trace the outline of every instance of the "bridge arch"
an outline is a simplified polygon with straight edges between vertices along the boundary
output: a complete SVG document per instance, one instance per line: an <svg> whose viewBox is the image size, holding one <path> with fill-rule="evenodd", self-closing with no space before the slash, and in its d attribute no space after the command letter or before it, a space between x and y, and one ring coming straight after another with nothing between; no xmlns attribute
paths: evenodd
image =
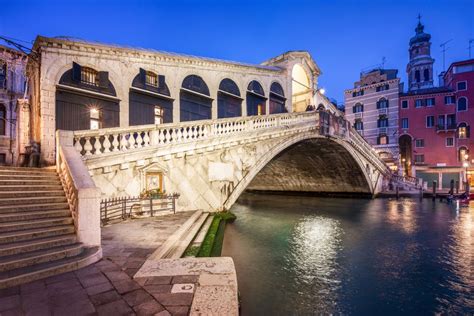
<svg viewBox="0 0 474 316"><path fill-rule="evenodd" d="M303 133L279 143L258 159L242 180L237 183L231 193L225 201L223 207L228 210L243 192L248 189L259 191L273 191L286 192L290 191L301 192L326 193L330 194L347 193L359 194L369 196L374 193L378 178L374 180L371 176L374 172L360 156L345 142L336 138L325 138ZM323 179L326 186L330 182L345 186L337 190L332 189L325 192L318 190L311 190L310 186ZM292 159L296 155L302 165L287 165ZM313 149L313 155L307 155L309 147ZM336 176L331 180L328 176ZM311 168L319 168L312 171ZM310 179L314 181L304 182ZM310 164L305 166L305 162ZM353 186L351 191L349 186Z"/></svg>

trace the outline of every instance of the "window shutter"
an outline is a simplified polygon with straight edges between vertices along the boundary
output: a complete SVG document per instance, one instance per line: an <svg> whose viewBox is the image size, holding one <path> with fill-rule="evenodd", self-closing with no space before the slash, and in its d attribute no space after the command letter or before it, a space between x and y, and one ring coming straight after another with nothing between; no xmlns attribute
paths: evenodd
<svg viewBox="0 0 474 316"><path fill-rule="evenodd" d="M165 86L165 76L163 75L158 75L158 87L161 88Z"/></svg>
<svg viewBox="0 0 474 316"><path fill-rule="evenodd" d="M108 83L109 81L108 76L108 72L102 71L101 70L98 74L99 80L99 87L104 89L108 88Z"/></svg>
<svg viewBox="0 0 474 316"><path fill-rule="evenodd" d="M144 85L146 84L146 70L145 70L142 68L140 68L139 71L139 78L140 82Z"/></svg>
<svg viewBox="0 0 474 316"><path fill-rule="evenodd" d="M466 129L466 138L470 138L470 126L467 126Z"/></svg>
<svg viewBox="0 0 474 316"><path fill-rule="evenodd" d="M78 64L74 62L73 61L72 76L72 80L78 82L82 81L81 80L81 66Z"/></svg>

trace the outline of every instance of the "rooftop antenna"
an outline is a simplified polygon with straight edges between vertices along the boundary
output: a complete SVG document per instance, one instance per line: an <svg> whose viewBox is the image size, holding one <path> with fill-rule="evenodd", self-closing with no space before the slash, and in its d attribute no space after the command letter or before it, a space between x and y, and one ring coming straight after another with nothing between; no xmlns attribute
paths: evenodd
<svg viewBox="0 0 474 316"><path fill-rule="evenodd" d="M384 69L386 61L386 57L384 55L382 58L382 65L381 63L382 67L380 68Z"/></svg>
<svg viewBox="0 0 474 316"><path fill-rule="evenodd" d="M420 25L421 23L421 17L422 17L420 13L419 12L417 19L418 17L419 23Z"/></svg>
<svg viewBox="0 0 474 316"><path fill-rule="evenodd" d="M445 71L445 55L446 51L451 47L446 47L446 44L450 42L451 41L453 40L451 39L441 44L440 47L442 48L443 58L443 71Z"/></svg>
<svg viewBox="0 0 474 316"><path fill-rule="evenodd" d="M469 49L469 58L471 58L471 46L473 42L474 44L474 39L470 39L469 42L468 51Z"/></svg>

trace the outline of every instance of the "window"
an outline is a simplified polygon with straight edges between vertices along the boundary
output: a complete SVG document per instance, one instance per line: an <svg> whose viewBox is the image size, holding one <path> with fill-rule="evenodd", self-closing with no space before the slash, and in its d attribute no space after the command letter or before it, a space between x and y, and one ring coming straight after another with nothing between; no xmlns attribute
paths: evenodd
<svg viewBox="0 0 474 316"><path fill-rule="evenodd" d="M388 108L388 100L384 98L382 98L378 101L377 102L377 109L381 109Z"/></svg>
<svg viewBox="0 0 474 316"><path fill-rule="evenodd" d="M148 71L146 71L146 77L145 81L146 85L155 86L153 87L158 87L158 77L155 73Z"/></svg>
<svg viewBox="0 0 474 316"><path fill-rule="evenodd" d="M355 129L358 131L364 130L363 129L363 122L360 120L356 120L354 124Z"/></svg>
<svg viewBox="0 0 474 316"><path fill-rule="evenodd" d="M445 104L447 105L451 104L455 104L455 96L445 96Z"/></svg>
<svg viewBox="0 0 474 316"><path fill-rule="evenodd" d="M430 107L435 105L435 98L428 98L430 99L426 99L426 106Z"/></svg>
<svg viewBox="0 0 474 316"><path fill-rule="evenodd" d="M90 128L91 130L95 130L100 128L100 110L99 110L95 108L91 108L90 111Z"/></svg>
<svg viewBox="0 0 474 316"><path fill-rule="evenodd" d="M402 109L407 109L408 107L408 100L403 100L401 106Z"/></svg>
<svg viewBox="0 0 474 316"><path fill-rule="evenodd" d="M421 71L417 70L415 72L415 82L419 83L420 81L420 72Z"/></svg>
<svg viewBox="0 0 474 316"><path fill-rule="evenodd" d="M422 154L417 154L419 155L415 155L415 164L423 164L425 160L424 159L424 155Z"/></svg>
<svg viewBox="0 0 474 316"><path fill-rule="evenodd" d="M467 99L464 97L462 97L458 99L457 104L457 111L467 111Z"/></svg>
<svg viewBox="0 0 474 316"><path fill-rule="evenodd" d="M430 73L429 75L429 71L430 70L426 69L424 71L423 77L424 75L424 81L429 81Z"/></svg>
<svg viewBox="0 0 474 316"><path fill-rule="evenodd" d="M424 102L422 101L425 101L421 99L417 99L416 101L415 99L415 108L419 108L422 107Z"/></svg>
<svg viewBox="0 0 474 316"><path fill-rule="evenodd" d="M163 122L164 113L164 109L163 108L159 106L155 106L154 109L154 123L155 125L162 124Z"/></svg>
<svg viewBox="0 0 474 316"><path fill-rule="evenodd" d="M467 90L467 82L465 81L461 81L463 82L457 82L457 90L460 91Z"/></svg>
<svg viewBox="0 0 474 316"><path fill-rule="evenodd" d="M443 115L439 115L438 118L438 129L445 129L445 116Z"/></svg>
<svg viewBox="0 0 474 316"><path fill-rule="evenodd" d="M0 135L5 135L6 131L6 109L4 105L2 104L0 104Z"/></svg>
<svg viewBox="0 0 474 316"><path fill-rule="evenodd" d="M428 128L432 128L434 125L434 116L427 116L426 119L426 127Z"/></svg>
<svg viewBox="0 0 474 316"><path fill-rule="evenodd" d="M401 121L401 125L403 129L408 129L409 127L409 125L408 118L402 118Z"/></svg>
<svg viewBox="0 0 474 316"><path fill-rule="evenodd" d="M364 111L364 108L362 104L358 103L353 107L353 113L359 113Z"/></svg>
<svg viewBox="0 0 474 316"><path fill-rule="evenodd" d="M456 115L454 114L449 114L447 115L446 124L448 129L455 129L456 127Z"/></svg>
<svg viewBox="0 0 474 316"><path fill-rule="evenodd" d="M446 147L453 147L454 145L454 138L450 137L449 137L447 138L446 139Z"/></svg>
<svg viewBox="0 0 474 316"><path fill-rule="evenodd" d="M389 90L389 86L388 84L384 84L386 85L376 87L376 92L385 91L385 90Z"/></svg>
<svg viewBox="0 0 474 316"><path fill-rule="evenodd" d="M2 165L6 164L6 154L4 153L0 153L0 165Z"/></svg>
<svg viewBox="0 0 474 316"><path fill-rule="evenodd" d="M425 143L424 144L424 139L416 139L415 142L415 147L419 148L423 148Z"/></svg>
<svg viewBox="0 0 474 316"><path fill-rule="evenodd" d="M359 96L363 96L364 94L364 90L361 90L353 92L352 96L355 97Z"/></svg>
<svg viewBox="0 0 474 316"><path fill-rule="evenodd" d="M99 86L98 73L97 71L91 68L87 67L81 67L81 81L82 83L95 86Z"/></svg>
<svg viewBox="0 0 474 316"><path fill-rule="evenodd" d="M470 131L469 125L468 127L466 123L461 123L458 128L458 138L462 139L469 138L470 136Z"/></svg>
<svg viewBox="0 0 474 316"><path fill-rule="evenodd" d="M458 153L458 160L461 162L466 161L466 158L468 154L468 151L466 147L460 147Z"/></svg>
<svg viewBox="0 0 474 316"><path fill-rule="evenodd" d="M378 141L377 144L380 145L387 145L388 143L388 136L386 135L381 135L378 137Z"/></svg>
<svg viewBox="0 0 474 316"><path fill-rule="evenodd" d="M377 123L377 127L379 128L384 127L388 127L388 119L386 115L380 115L378 120Z"/></svg>
<svg viewBox="0 0 474 316"><path fill-rule="evenodd" d="M6 88L6 83L7 67L7 63L2 60L0 60L0 88Z"/></svg>

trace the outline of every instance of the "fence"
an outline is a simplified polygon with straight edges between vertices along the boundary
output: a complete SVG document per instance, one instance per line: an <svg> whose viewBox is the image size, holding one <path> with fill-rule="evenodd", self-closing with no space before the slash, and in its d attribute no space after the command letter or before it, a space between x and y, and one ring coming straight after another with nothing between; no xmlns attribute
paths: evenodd
<svg viewBox="0 0 474 316"><path fill-rule="evenodd" d="M144 215L155 216L158 212L169 211L176 212L176 201L181 194L175 193L171 194L147 197L119 197L102 200L100 205L101 221L104 226L111 221L115 221L124 220L130 218L134 215Z"/></svg>

